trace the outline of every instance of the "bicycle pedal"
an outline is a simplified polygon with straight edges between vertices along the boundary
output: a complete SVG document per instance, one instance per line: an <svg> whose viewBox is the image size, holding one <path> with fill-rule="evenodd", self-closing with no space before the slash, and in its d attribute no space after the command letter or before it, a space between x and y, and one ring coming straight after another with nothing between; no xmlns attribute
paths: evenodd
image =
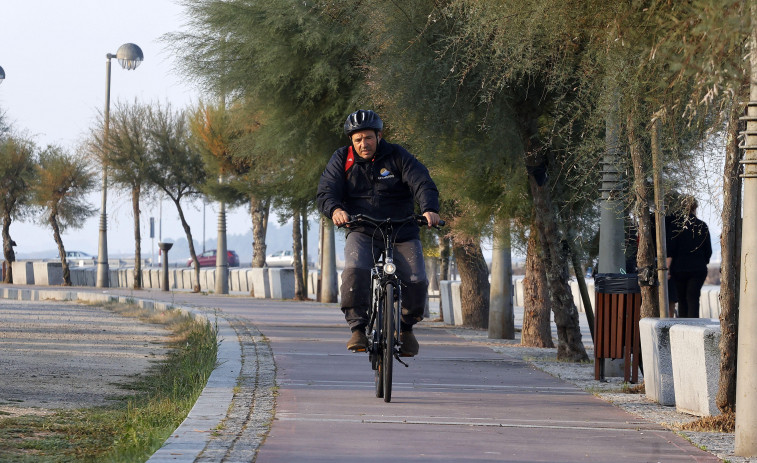
<svg viewBox="0 0 757 463"><path fill-rule="evenodd" d="M349 349L351 352L356 353L362 352L366 352L366 348L357 348L355 349Z"/></svg>

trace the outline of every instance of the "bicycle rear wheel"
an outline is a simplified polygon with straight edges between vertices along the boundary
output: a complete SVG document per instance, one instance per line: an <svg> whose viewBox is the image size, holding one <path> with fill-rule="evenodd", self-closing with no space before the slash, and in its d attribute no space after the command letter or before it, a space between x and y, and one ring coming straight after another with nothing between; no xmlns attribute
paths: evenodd
<svg viewBox="0 0 757 463"><path fill-rule="evenodd" d="M394 324L395 305L394 296L394 286L388 282L385 287L384 314L382 327L384 332L382 350L382 365L383 397L385 402L391 402L392 380L395 329Z"/></svg>

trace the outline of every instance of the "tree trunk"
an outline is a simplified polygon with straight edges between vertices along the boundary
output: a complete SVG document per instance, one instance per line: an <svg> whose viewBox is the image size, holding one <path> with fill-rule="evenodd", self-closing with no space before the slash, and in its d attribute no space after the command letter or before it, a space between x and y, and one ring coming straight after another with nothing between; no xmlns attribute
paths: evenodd
<svg viewBox="0 0 757 463"><path fill-rule="evenodd" d="M523 281L524 291L524 311L521 336L521 345L531 347L538 347L553 348L554 344L552 339L550 318L551 306L547 287L545 263L538 246L538 233L536 226L532 224L531 231L527 246L525 277Z"/></svg>
<svg viewBox="0 0 757 463"><path fill-rule="evenodd" d="M201 290L200 283L200 269L199 262L197 258L190 227L186 220L181 206L179 200L174 199L182 226L185 232L185 235L188 243L190 254L194 264L194 281L193 292L198 294ZM166 259L168 255L164 255L164 259Z"/></svg>
<svg viewBox="0 0 757 463"><path fill-rule="evenodd" d="M636 128L634 120L634 113L630 111L627 118L627 130L629 149L634 171L633 189L635 197L634 209L638 226L638 238L637 267L640 272L647 271L651 275L655 275L655 255L653 243L653 233L649 208L649 187L647 181L647 171L644 164L641 146L642 142L636 135ZM642 302L640 313L642 318L649 317L659 317L659 308L657 290L656 286L640 284Z"/></svg>
<svg viewBox="0 0 757 463"><path fill-rule="evenodd" d="M309 291L308 290L308 230L310 229L310 225L308 222L308 216L307 209L303 208L301 212L302 214L302 280L303 296L307 299Z"/></svg>
<svg viewBox="0 0 757 463"><path fill-rule="evenodd" d="M440 264L439 268L440 276L440 280L449 280L450 276L450 239L446 237L442 237L439 242L440 250Z"/></svg>
<svg viewBox="0 0 757 463"><path fill-rule="evenodd" d="M59 225L57 219L57 211L52 211L49 216L49 222L53 230L54 239L57 245L62 266L63 280L63 286L72 286L69 266L66 258L66 254L60 233Z"/></svg>
<svg viewBox="0 0 757 463"><path fill-rule="evenodd" d="M741 152L738 146L738 133L741 128L738 119L739 115L743 112L743 108L738 102L734 101L728 125L725 162L723 178L723 198L721 248L721 283L719 296L721 309L720 314L721 336L719 345L720 351L720 370L718 391L716 397L716 403L721 412L726 413L735 411L736 393L737 332L738 320L740 267L741 248L740 243L741 180L739 176Z"/></svg>
<svg viewBox="0 0 757 463"><path fill-rule="evenodd" d="M575 361L584 361L589 360L582 341L577 310L575 306L569 284L569 253L561 239L557 224L557 215L553 207L549 191L549 184L545 181L538 181L534 174L530 173L528 177L534 205L534 222L539 232L540 245L544 251L547 282L558 336L557 355L558 360ZM527 156L526 165L531 166L540 166L545 165L545 159L536 153L532 153Z"/></svg>
<svg viewBox="0 0 757 463"><path fill-rule="evenodd" d="M2 230L3 248L6 265L5 271L3 275L3 282L9 284L13 283L12 270L12 264L15 260L15 253L12 244L12 239L9 233L9 228L12 220L9 211L4 211Z"/></svg>
<svg viewBox="0 0 757 463"><path fill-rule="evenodd" d="M450 239L446 237L442 236L439 242L440 261L439 264L439 277L440 281L445 281L450 279ZM443 311L443 298L440 297L439 318L440 321L444 321Z"/></svg>
<svg viewBox="0 0 757 463"><path fill-rule="evenodd" d="M141 249L140 213L139 203L140 195L140 186L137 185L132 188L132 201L134 224L135 252L134 283L134 289L142 289Z"/></svg>
<svg viewBox="0 0 757 463"><path fill-rule="evenodd" d="M252 220L253 240L253 245L252 268L258 268L264 267L266 254L266 237L269 205L266 200L262 200L253 196L250 200L250 211Z"/></svg>
<svg viewBox="0 0 757 463"><path fill-rule="evenodd" d="M479 243L472 241L467 241L462 243L453 242L453 251L455 255L461 279L461 305L464 325L469 327L486 329L488 325L489 313L489 294L490 284L488 278L488 268Z"/></svg>
<svg viewBox="0 0 757 463"><path fill-rule="evenodd" d="M295 281L295 300L305 300L303 280L301 269L302 264L301 259L301 243L300 214L300 210L295 210L293 214L293 224L292 229L293 237L293 262Z"/></svg>
<svg viewBox="0 0 757 463"><path fill-rule="evenodd" d="M491 268L490 305L490 314L488 330L488 338L493 339L515 339L515 333L512 288L512 271L510 226L509 219L495 219Z"/></svg>

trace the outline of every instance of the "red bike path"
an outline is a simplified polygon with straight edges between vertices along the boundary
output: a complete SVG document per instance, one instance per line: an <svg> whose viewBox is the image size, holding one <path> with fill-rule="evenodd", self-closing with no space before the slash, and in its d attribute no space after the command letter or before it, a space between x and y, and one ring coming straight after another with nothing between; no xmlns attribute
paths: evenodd
<svg viewBox="0 0 757 463"><path fill-rule="evenodd" d="M242 298L212 298L224 312L244 319L255 325L270 343L276 363L277 393L274 421L257 455L255 463L328 462L465 462L486 461L509 462L714 462L720 459L697 448L673 432L628 413L576 387L540 371L527 364L462 339L443 327L416 328L421 350L420 355L408 361L408 369L395 362L392 400L389 404L375 397L373 375L367 355L348 352L345 346L349 333L336 304L261 301Z"/></svg>

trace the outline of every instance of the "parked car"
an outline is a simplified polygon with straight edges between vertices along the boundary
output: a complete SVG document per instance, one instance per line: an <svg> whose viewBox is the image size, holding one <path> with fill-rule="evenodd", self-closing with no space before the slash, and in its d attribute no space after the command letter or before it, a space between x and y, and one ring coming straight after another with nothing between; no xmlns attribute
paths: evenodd
<svg viewBox="0 0 757 463"><path fill-rule="evenodd" d="M283 251L278 251L266 256L266 265L273 267L292 267L294 262L294 258L292 250L285 250Z"/></svg>
<svg viewBox="0 0 757 463"><path fill-rule="evenodd" d="M96 261L96 256L91 255L87 253L80 251L66 251L66 259L69 265L84 266L94 265Z"/></svg>
<svg viewBox="0 0 757 463"><path fill-rule="evenodd" d="M80 251L66 251L66 258L69 259L95 259L95 256L93 256L87 253Z"/></svg>
<svg viewBox="0 0 757 463"><path fill-rule="evenodd" d="M200 267L216 267L216 250L214 249L212 250L208 250L202 253L197 255L198 260ZM239 266L239 258L236 252L232 250L227 250L227 260L229 267L235 267ZM187 259L187 266L191 267L193 265L193 261L191 257Z"/></svg>

